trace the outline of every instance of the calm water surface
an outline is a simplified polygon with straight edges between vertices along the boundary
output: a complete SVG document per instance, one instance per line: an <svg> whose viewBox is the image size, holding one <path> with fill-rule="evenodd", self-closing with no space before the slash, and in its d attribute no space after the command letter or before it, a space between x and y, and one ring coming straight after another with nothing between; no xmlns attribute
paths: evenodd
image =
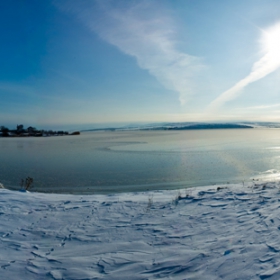
<svg viewBox="0 0 280 280"><path fill-rule="evenodd" d="M139 131L117 132L90 132L77 136L50 137L38 138L0 138L0 180L6 187L19 189L21 178L34 177L34 191L53 192L88 193L106 193L122 191L136 191L162 189L173 189L221 183L248 181L254 179L274 180L280 178L280 129L238 129L236 130L204 130L182 131Z"/></svg>

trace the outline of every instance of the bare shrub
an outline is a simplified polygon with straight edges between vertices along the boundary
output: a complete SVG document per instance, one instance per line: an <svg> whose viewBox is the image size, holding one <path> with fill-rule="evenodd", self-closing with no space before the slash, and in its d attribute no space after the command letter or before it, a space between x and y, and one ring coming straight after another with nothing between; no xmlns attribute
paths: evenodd
<svg viewBox="0 0 280 280"><path fill-rule="evenodd" d="M148 199L148 204L146 210L147 211L149 211L151 208L153 204L153 195L150 195Z"/></svg>
<svg viewBox="0 0 280 280"><path fill-rule="evenodd" d="M27 179L22 179L21 182L21 189L23 189L27 191L31 189L33 186L33 178L29 177L25 178Z"/></svg>

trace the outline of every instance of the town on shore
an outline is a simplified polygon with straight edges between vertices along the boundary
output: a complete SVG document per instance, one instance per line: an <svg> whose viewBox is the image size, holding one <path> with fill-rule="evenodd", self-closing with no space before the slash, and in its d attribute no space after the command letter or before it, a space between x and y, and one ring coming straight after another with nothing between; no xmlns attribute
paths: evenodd
<svg viewBox="0 0 280 280"><path fill-rule="evenodd" d="M34 137L51 136L55 136L74 135L80 135L80 131L77 131L70 133L66 131L60 131L37 129L34 127L30 126L24 129L24 125L20 124L21 125L17 125L16 129L10 129L4 126L0 126L0 137L28 137L32 136Z"/></svg>

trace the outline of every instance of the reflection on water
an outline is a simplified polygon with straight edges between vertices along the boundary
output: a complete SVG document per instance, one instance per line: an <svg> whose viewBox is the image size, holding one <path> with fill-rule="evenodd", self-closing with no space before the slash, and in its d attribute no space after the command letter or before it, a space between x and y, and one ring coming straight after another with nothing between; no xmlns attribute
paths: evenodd
<svg viewBox="0 0 280 280"><path fill-rule="evenodd" d="M233 130L163 131L90 132L77 136L54 137L46 138L0 138L1 159L0 164L0 181L9 187L18 188L20 180L29 176L34 177L34 190L50 192L92 192L137 191L141 190L175 188L231 182L240 182L244 180L261 179L278 179L280 175L280 130L274 129L257 129L243 130Z"/></svg>

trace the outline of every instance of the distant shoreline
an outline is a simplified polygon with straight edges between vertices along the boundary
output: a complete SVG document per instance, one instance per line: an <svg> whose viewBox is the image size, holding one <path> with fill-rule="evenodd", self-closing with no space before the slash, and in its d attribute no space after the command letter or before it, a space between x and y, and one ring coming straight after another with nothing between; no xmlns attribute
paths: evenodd
<svg viewBox="0 0 280 280"><path fill-rule="evenodd" d="M67 131L61 131L63 130L58 131L50 130L45 130L41 129L39 130L31 126L25 129L23 125L21 124L22 125L17 125L16 129L10 129L4 126L1 126L0 133L0 137L43 137L56 136L75 135L80 135L80 131L75 131L71 133Z"/></svg>
<svg viewBox="0 0 280 280"><path fill-rule="evenodd" d="M250 129L255 127L253 127L248 125L230 124L197 124L193 125L180 127L175 127L167 128L167 130L189 130L206 129Z"/></svg>
<svg viewBox="0 0 280 280"><path fill-rule="evenodd" d="M100 128L84 130L82 130L86 132L93 131L150 131L181 130L193 130L214 129L251 129L255 128L254 126L242 124L224 123L196 123L198 124L177 125L179 124L173 125L166 125L150 127L141 127L119 128L112 128L114 127L106 128Z"/></svg>
<svg viewBox="0 0 280 280"><path fill-rule="evenodd" d="M5 138L17 138L34 137L45 137L62 136L69 136L80 135L81 133L77 131L77 132L70 133L66 134L50 134L52 135L48 134L22 134L16 135L18 134L6 135L2 135L1 131L0 133L0 137Z"/></svg>

